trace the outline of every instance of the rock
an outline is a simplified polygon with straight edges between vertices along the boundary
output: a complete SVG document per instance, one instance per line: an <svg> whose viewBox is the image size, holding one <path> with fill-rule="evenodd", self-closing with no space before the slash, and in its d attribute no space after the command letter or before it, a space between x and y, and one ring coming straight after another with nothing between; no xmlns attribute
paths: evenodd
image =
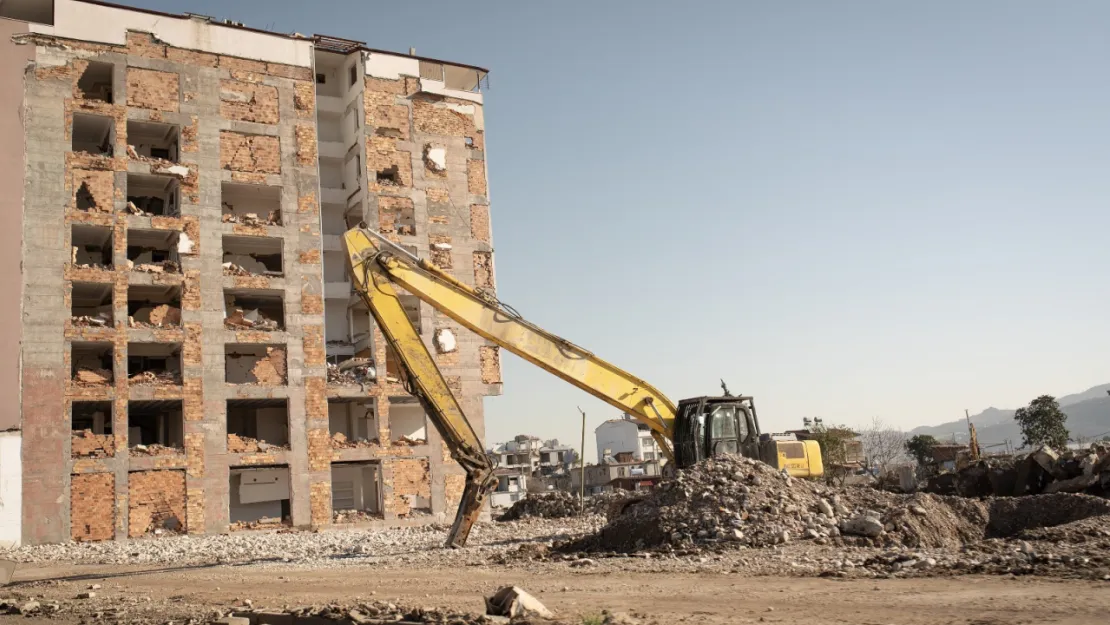
<svg viewBox="0 0 1110 625"><path fill-rule="evenodd" d="M250 625L250 619L246 617L232 616L228 616L211 621L211 625Z"/></svg>
<svg viewBox="0 0 1110 625"><path fill-rule="evenodd" d="M844 521L840 525L840 532L845 534L869 537L876 537L883 533L884 529L883 523L879 520L871 516L860 515Z"/></svg>
<svg viewBox="0 0 1110 625"><path fill-rule="evenodd" d="M88 586L89 591L90 590L97 590L101 589L101 584L92 584Z"/></svg>
<svg viewBox="0 0 1110 625"><path fill-rule="evenodd" d="M96 593L91 591L87 591L76 594L76 599L88 599L96 597Z"/></svg>
<svg viewBox="0 0 1110 625"><path fill-rule="evenodd" d="M28 614L33 612L39 610L40 606L39 602L35 600L30 600L19 606L19 610L21 614Z"/></svg>
<svg viewBox="0 0 1110 625"><path fill-rule="evenodd" d="M553 618L553 614L537 599L519 587L507 586L500 589L493 595L486 599L487 614L498 616L517 617L536 616L544 618Z"/></svg>
<svg viewBox="0 0 1110 625"><path fill-rule="evenodd" d="M834 511L830 503L825 499L820 499L817 504L818 510L827 517L831 517L835 516Z"/></svg>

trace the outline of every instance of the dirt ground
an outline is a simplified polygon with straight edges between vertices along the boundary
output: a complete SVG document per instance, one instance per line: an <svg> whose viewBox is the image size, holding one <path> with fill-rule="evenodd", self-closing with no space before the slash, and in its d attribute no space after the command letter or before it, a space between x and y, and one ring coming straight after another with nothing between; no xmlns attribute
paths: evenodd
<svg viewBox="0 0 1110 625"><path fill-rule="evenodd" d="M113 622L116 610L125 609L122 620L160 623L183 622L186 615L206 617L214 610L241 606L248 598L254 606L279 608L365 600L387 600L410 605L443 607L482 612L482 598L501 586L512 583L530 591L569 623L600 614L603 609L628 613L657 623L697 623L918 624L1020 625L1025 623L1085 625L1105 622L1110 610L1110 586L1107 582L1045 579L1040 577L979 576L897 579L844 579L756 577L735 574L596 571L538 562L533 569L505 569L494 566L448 567L391 567L357 566L311 569L279 566L231 565L146 569L128 566L88 566L22 565L11 583L0 591L6 601L58 601L64 609L50 619L4 616L0 622L45 623ZM75 599L94 584L100 585L92 599Z"/></svg>

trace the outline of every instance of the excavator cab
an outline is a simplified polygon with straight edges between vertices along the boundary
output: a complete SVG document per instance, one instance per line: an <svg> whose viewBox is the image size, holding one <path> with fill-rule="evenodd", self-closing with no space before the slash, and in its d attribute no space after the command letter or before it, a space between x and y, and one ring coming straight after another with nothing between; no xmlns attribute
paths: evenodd
<svg viewBox="0 0 1110 625"><path fill-rule="evenodd" d="M677 408L674 425L673 448L676 468L686 468L706 458L719 455L739 455L759 459L759 441L760 431L753 398L749 396L727 396L723 397L701 397L681 400Z"/></svg>

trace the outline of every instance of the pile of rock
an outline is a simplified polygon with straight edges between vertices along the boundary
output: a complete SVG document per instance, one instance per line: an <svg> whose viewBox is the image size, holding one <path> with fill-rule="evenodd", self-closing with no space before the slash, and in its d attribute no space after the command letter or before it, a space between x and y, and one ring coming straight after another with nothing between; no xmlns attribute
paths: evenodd
<svg viewBox="0 0 1110 625"><path fill-rule="evenodd" d="M255 213L245 213L241 215L230 213L223 213L222 218L222 223L231 223L242 224L250 226L277 225L281 225L280 211L274 210L269 212L267 217L264 221ZM224 202L224 207L232 211L232 206Z"/></svg>
<svg viewBox="0 0 1110 625"><path fill-rule="evenodd" d="M135 264L134 262L128 260L128 269L132 271L150 273L181 273L180 265L175 261L171 260L159 261L161 262Z"/></svg>
<svg viewBox="0 0 1110 625"><path fill-rule="evenodd" d="M84 315L76 315L71 318L72 325L76 327L105 327L112 323L112 315L110 312L101 312L94 316Z"/></svg>
<svg viewBox="0 0 1110 625"><path fill-rule="evenodd" d="M1048 447L1042 447L1026 455L1012 458L985 458L954 472L946 472L931 477L918 487L930 493L971 497L999 496L1003 497L1047 493L1083 492L1110 497L1110 443L1098 442L1083 450L1069 450L1061 454Z"/></svg>
<svg viewBox="0 0 1110 625"><path fill-rule="evenodd" d="M376 371L373 361L368 358L350 358L338 364L327 363L327 380L328 384L345 385L359 385L373 383L376 379Z"/></svg>
<svg viewBox="0 0 1110 625"><path fill-rule="evenodd" d="M144 371L129 377L128 381L130 385L136 386L141 385L177 385L181 384L181 380L179 372L163 370L161 371Z"/></svg>
<svg viewBox="0 0 1110 625"><path fill-rule="evenodd" d="M239 265L231 262L224 262L222 265L224 276L248 276L253 275L250 271Z"/></svg>
<svg viewBox="0 0 1110 625"><path fill-rule="evenodd" d="M261 331L275 331L279 329L279 325L277 321L266 316L256 309L250 309L246 310L239 308L234 308L225 318L225 327L232 329L245 329Z"/></svg>
<svg viewBox="0 0 1110 625"><path fill-rule="evenodd" d="M377 438L371 439L360 437L353 439L341 432L335 432L330 437L330 445L332 449L355 448L368 448L378 446L379 442Z"/></svg>
<svg viewBox="0 0 1110 625"><path fill-rule="evenodd" d="M81 367L76 370L74 377L74 381L77 385L84 386L97 386L110 384L113 379L113 374L111 370L105 369L94 369Z"/></svg>
<svg viewBox="0 0 1110 625"><path fill-rule="evenodd" d="M289 445L277 445L271 444L265 441L245 436L229 433L227 449L229 453L264 453L270 451L285 450L289 449Z"/></svg>
<svg viewBox="0 0 1110 625"><path fill-rule="evenodd" d="M158 444L150 444L146 445L138 444L130 448L130 455L158 456L184 454L183 448L162 445Z"/></svg>
<svg viewBox="0 0 1110 625"><path fill-rule="evenodd" d="M531 517L551 519L577 516L583 513L583 506L576 496L564 491L550 491L542 493L530 493L523 499L517 501L496 520L500 522L514 521L519 519Z"/></svg>

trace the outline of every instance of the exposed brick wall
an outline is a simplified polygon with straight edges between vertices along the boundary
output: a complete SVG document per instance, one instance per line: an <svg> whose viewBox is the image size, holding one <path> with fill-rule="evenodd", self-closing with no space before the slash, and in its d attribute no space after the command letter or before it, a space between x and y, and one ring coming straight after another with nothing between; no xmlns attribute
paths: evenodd
<svg viewBox="0 0 1110 625"><path fill-rule="evenodd" d="M297 125L295 131L297 162L302 165L314 165L317 160L316 128L312 125Z"/></svg>
<svg viewBox="0 0 1110 625"><path fill-rule="evenodd" d="M485 162L481 160L468 160L467 165L468 189L470 194L483 196L487 195L487 190Z"/></svg>
<svg viewBox="0 0 1110 625"><path fill-rule="evenodd" d="M415 210L413 200L407 197L380 196L378 200L379 229L382 233L412 235L416 234L414 223Z"/></svg>
<svg viewBox="0 0 1110 625"><path fill-rule="evenodd" d="M115 498L114 475L109 473L71 475L70 508L71 536L74 541L85 541L108 540L114 538L115 514Z"/></svg>
<svg viewBox="0 0 1110 625"><path fill-rule="evenodd" d="M331 451L331 441L328 429L324 428L312 428L307 430L308 446L309 471L320 471L327 470L330 466L332 456Z"/></svg>
<svg viewBox="0 0 1110 625"><path fill-rule="evenodd" d="M74 432L71 436L71 456L75 458L87 456L94 457L108 457L114 455L116 443L112 434L100 435L94 434L90 431L86 430L82 432Z"/></svg>
<svg viewBox="0 0 1110 625"><path fill-rule="evenodd" d="M451 237L444 235L433 235L429 237L431 249L431 261L438 267L442 269L449 269L453 267L452 256Z"/></svg>
<svg viewBox="0 0 1110 625"><path fill-rule="evenodd" d="M474 279L474 283L476 287L483 288L493 288L492 252L473 252Z"/></svg>
<svg viewBox="0 0 1110 625"><path fill-rule="evenodd" d="M276 124L279 120L279 104L277 87L251 82L224 79L220 81L220 115L226 119L254 122L268 124Z"/></svg>
<svg viewBox="0 0 1110 625"><path fill-rule="evenodd" d="M294 86L294 107L298 117L307 118L313 118L315 115L315 84L311 82L296 82Z"/></svg>
<svg viewBox="0 0 1110 625"><path fill-rule="evenodd" d="M489 206L478 204L470 204L470 227L471 235L475 240L486 243L489 243L491 239L490 219Z"/></svg>
<svg viewBox="0 0 1110 625"><path fill-rule="evenodd" d="M499 357L499 348L496 346L481 346L479 349L481 378L483 383L490 384L501 383L501 371Z"/></svg>
<svg viewBox="0 0 1110 625"><path fill-rule="evenodd" d="M180 99L179 77L177 73L167 72L131 67L127 69L127 104L131 106L162 111L173 112L178 111Z"/></svg>
<svg viewBox="0 0 1110 625"><path fill-rule="evenodd" d="M91 171L76 169L71 170L70 181L71 195L70 208L75 209L90 200L93 205L89 210L109 213L113 211L115 195L114 173L110 171Z"/></svg>
<svg viewBox="0 0 1110 625"><path fill-rule="evenodd" d="M313 482L310 487L310 496L311 520L312 524L317 526L330 524L332 515L332 494L330 481Z"/></svg>
<svg viewBox="0 0 1110 625"><path fill-rule="evenodd" d="M176 470L129 472L129 500L128 533L130 537L142 536L156 529L166 529L174 531L184 531L186 527L186 499L185 472Z"/></svg>
<svg viewBox="0 0 1110 625"><path fill-rule="evenodd" d="M466 482L466 476L461 474L449 473L444 476L445 505L448 513L453 515L461 500Z"/></svg>
<svg viewBox="0 0 1110 625"><path fill-rule="evenodd" d="M325 364L324 333L323 326L317 325L303 325L303 338L304 364L307 366L319 366Z"/></svg>
<svg viewBox="0 0 1110 625"><path fill-rule="evenodd" d="M223 169L245 172L272 173L281 173L280 143L279 138L274 136L251 135L229 131L220 131L220 153L221 165Z"/></svg>
<svg viewBox="0 0 1110 625"><path fill-rule="evenodd" d="M367 143L367 164L371 190L377 192L386 189L398 187L411 187L413 178L411 156L411 152L398 150L397 140L386 137L374 136ZM382 183L377 182L377 175L381 172L394 172L397 179L396 184Z"/></svg>
<svg viewBox="0 0 1110 625"><path fill-rule="evenodd" d="M425 458L416 458L412 459L396 459L390 462L393 474L392 485L392 497L386 508L399 515L406 515L410 510L409 500L404 495L410 495L430 498L431 494L429 467L429 461Z"/></svg>

